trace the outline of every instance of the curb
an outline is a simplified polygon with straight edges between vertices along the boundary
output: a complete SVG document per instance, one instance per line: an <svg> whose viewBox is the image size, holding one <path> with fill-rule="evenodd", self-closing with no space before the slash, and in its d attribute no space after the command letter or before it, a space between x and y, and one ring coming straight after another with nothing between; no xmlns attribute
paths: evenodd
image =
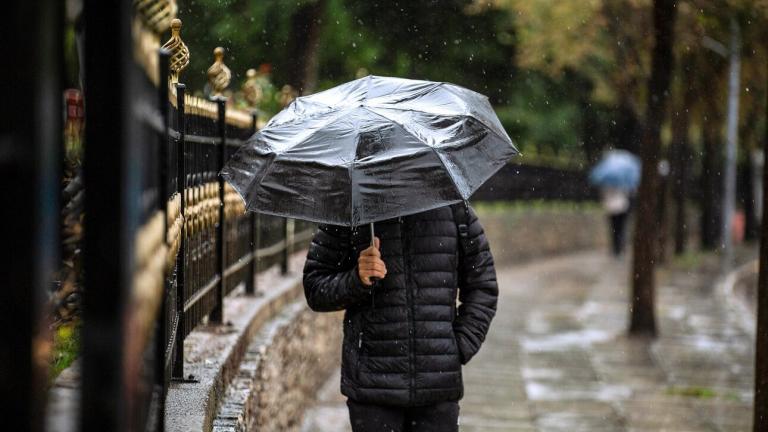
<svg viewBox="0 0 768 432"><path fill-rule="evenodd" d="M754 311L735 291L735 285L747 275L752 274L758 271L758 260L754 259L736 268L723 277L718 284L717 292L722 297L734 320L740 328L752 338L756 338L756 330L755 326L756 318Z"/></svg>

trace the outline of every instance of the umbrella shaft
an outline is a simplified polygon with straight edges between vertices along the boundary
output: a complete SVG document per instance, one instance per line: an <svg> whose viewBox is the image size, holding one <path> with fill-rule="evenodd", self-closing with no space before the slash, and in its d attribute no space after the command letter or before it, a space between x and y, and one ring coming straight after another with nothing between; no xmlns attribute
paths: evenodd
<svg viewBox="0 0 768 432"><path fill-rule="evenodd" d="M375 236L374 223L370 223L370 235L371 239L370 242L370 246L375 246L375 242L374 240Z"/></svg>
<svg viewBox="0 0 768 432"><path fill-rule="evenodd" d="M371 247L375 247L375 236L374 223L370 223L370 233L371 237L370 244ZM374 277L370 277L370 281L375 284L378 280L378 278Z"/></svg>

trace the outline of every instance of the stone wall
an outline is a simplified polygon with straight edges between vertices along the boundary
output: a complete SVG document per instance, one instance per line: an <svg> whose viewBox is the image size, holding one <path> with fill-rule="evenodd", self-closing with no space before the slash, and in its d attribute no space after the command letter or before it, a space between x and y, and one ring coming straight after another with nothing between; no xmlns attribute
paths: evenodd
<svg viewBox="0 0 768 432"><path fill-rule="evenodd" d="M312 401L316 391L340 362L341 328L341 314L315 313L306 308L301 300L301 309L291 321L277 330L274 344L267 347L261 361L259 387L254 403L260 409L254 420L254 430L293 431L301 426L302 415L308 403Z"/></svg>
<svg viewBox="0 0 768 432"><path fill-rule="evenodd" d="M308 309L303 298L288 305L258 333L249 346L235 378L228 387L214 423L214 432L267 431L297 431L301 426L303 412L312 401L317 390L340 363L341 326L341 313L315 313Z"/></svg>
<svg viewBox="0 0 768 432"><path fill-rule="evenodd" d="M474 206L485 229L497 265L511 265L537 258L581 250L603 248L607 251L609 230L607 219L601 208L595 204L555 203L529 203L507 204L479 203ZM627 241L631 239L628 229Z"/></svg>

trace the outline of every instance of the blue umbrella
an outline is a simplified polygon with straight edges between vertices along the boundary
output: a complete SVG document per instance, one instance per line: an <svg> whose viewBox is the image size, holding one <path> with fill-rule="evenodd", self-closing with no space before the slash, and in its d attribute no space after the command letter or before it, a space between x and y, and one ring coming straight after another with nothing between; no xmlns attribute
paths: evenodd
<svg viewBox="0 0 768 432"><path fill-rule="evenodd" d="M641 163L639 158L630 152L623 150L613 150L606 153L602 159L591 171L589 177L589 181L593 184L600 187L612 187L630 191L634 191L638 186L640 180L641 170Z"/></svg>

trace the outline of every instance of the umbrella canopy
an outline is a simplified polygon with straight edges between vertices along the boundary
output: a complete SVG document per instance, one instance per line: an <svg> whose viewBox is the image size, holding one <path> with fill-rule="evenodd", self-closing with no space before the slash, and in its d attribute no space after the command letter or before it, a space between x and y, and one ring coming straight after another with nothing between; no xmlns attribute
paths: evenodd
<svg viewBox="0 0 768 432"><path fill-rule="evenodd" d="M248 210L330 224L354 226L424 211L465 200L512 157L519 153L506 133L485 96L453 84L373 76L368 76L310 96L299 97L258 132L227 162L221 174L243 198Z"/></svg>
<svg viewBox="0 0 768 432"><path fill-rule="evenodd" d="M630 152L623 150L613 150L606 153L599 163L590 172L589 179L592 184L602 187L610 187L633 191L638 187L641 173L641 163L639 158Z"/></svg>

